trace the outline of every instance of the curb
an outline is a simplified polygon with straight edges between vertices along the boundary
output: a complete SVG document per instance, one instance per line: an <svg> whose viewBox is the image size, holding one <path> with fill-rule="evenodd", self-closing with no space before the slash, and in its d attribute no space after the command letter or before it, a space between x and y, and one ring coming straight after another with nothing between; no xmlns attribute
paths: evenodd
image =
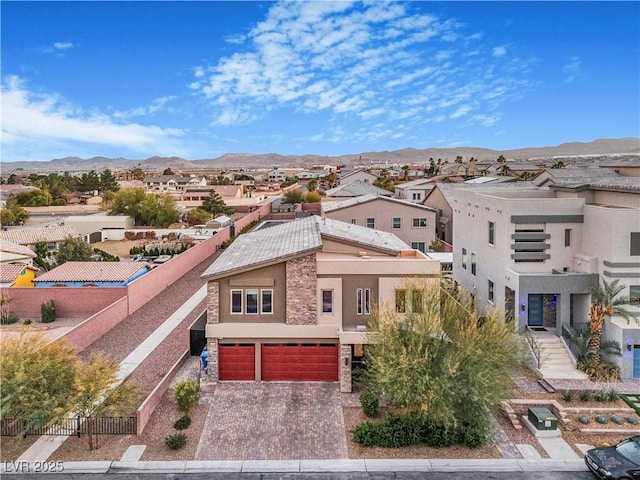
<svg viewBox="0 0 640 480"><path fill-rule="evenodd" d="M276 460L198 461L139 461L133 462L111 461L76 462L3 462L0 467L0 474L31 473L99 474L120 473L137 473L141 474L158 473L166 474L173 473L298 473L341 472L475 472L565 472L588 471L582 458L576 459L407 459L345 459L323 460ZM46 463L52 468L44 470Z"/></svg>

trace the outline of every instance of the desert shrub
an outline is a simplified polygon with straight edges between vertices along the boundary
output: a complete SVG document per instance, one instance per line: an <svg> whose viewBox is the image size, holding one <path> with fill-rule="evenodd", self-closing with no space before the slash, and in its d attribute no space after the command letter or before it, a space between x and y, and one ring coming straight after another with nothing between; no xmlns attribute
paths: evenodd
<svg viewBox="0 0 640 480"><path fill-rule="evenodd" d="M583 402L587 402L591 400L591 391L587 390L581 390L578 394L579 399Z"/></svg>
<svg viewBox="0 0 640 480"><path fill-rule="evenodd" d="M48 302L46 302L41 305L41 323L50 323L56 320L56 310L55 303L53 299Z"/></svg>
<svg viewBox="0 0 640 480"><path fill-rule="evenodd" d="M23 325L30 325L32 324L32 320L30 319L24 319L22 322Z"/></svg>
<svg viewBox="0 0 640 480"><path fill-rule="evenodd" d="M191 419L188 415L184 415L178 419L174 424L174 428L177 430L183 430L189 427L191 423Z"/></svg>
<svg viewBox="0 0 640 480"><path fill-rule="evenodd" d="M189 412L198 401L200 397L200 387L199 383L192 379L186 379L188 380L183 380L176 383L174 393L176 402L180 411L185 414L189 413Z"/></svg>
<svg viewBox="0 0 640 480"><path fill-rule="evenodd" d="M18 316L12 313L8 313L1 316L0 317L0 324L5 325L14 324L18 322L19 318Z"/></svg>
<svg viewBox="0 0 640 480"><path fill-rule="evenodd" d="M450 446L456 443L457 439L457 434L454 428L439 422L435 422L431 420L424 420L422 427L422 439L428 446L437 448Z"/></svg>
<svg viewBox="0 0 640 480"><path fill-rule="evenodd" d="M607 396L606 392L602 391L597 391L593 393L593 399L598 402L603 402L607 401Z"/></svg>
<svg viewBox="0 0 640 480"><path fill-rule="evenodd" d="M377 444L377 430L376 426L370 422L367 422L357 425L352 432L352 440L356 443L363 446L372 446Z"/></svg>
<svg viewBox="0 0 640 480"><path fill-rule="evenodd" d="M606 393L607 401L612 402L616 401L618 398L618 394L613 388L608 390L607 391Z"/></svg>
<svg viewBox="0 0 640 480"><path fill-rule="evenodd" d="M360 403L362 407L364 414L368 417L376 417L379 412L379 401L378 396L373 393L369 391L365 390L359 396Z"/></svg>
<svg viewBox="0 0 640 480"><path fill-rule="evenodd" d="M573 391L569 390L564 390L561 395L563 400L566 402L571 402L573 399Z"/></svg>
<svg viewBox="0 0 640 480"><path fill-rule="evenodd" d="M173 450L177 450L183 448L186 444L186 435L182 433L176 433L165 438L165 444L169 449Z"/></svg>

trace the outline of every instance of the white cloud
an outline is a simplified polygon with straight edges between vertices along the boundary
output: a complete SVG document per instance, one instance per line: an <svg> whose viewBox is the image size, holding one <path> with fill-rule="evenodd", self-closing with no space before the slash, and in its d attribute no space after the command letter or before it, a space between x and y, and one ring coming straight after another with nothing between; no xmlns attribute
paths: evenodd
<svg viewBox="0 0 640 480"><path fill-rule="evenodd" d="M77 47L77 45L71 42L54 42L53 44L46 46L41 49L41 52L47 54L54 54L57 56L64 56L64 51L72 49Z"/></svg>
<svg viewBox="0 0 640 480"><path fill-rule="evenodd" d="M52 45L55 49L64 50L69 49L74 47L74 44L70 42L56 42Z"/></svg>
<svg viewBox="0 0 640 480"><path fill-rule="evenodd" d="M579 57L571 57L565 65L563 66L562 71L564 75L564 83L572 83L580 78L582 74L582 70L581 61Z"/></svg>
<svg viewBox="0 0 640 480"><path fill-rule="evenodd" d="M97 145L117 147L139 152L174 151L180 144L176 141L185 133L180 130L141 125L136 123L117 123L116 119L103 114L87 114L70 105L54 94L41 94L28 91L22 81L16 75L5 79L2 86L2 134L3 158L8 161L21 159L8 159L14 146L17 151L29 144L46 146L47 142L67 145L71 151L71 145ZM49 153L43 151L41 159L51 158Z"/></svg>
<svg viewBox="0 0 640 480"><path fill-rule="evenodd" d="M498 46L493 48L492 53L494 57L502 57L506 55L507 51L506 47L504 46Z"/></svg>

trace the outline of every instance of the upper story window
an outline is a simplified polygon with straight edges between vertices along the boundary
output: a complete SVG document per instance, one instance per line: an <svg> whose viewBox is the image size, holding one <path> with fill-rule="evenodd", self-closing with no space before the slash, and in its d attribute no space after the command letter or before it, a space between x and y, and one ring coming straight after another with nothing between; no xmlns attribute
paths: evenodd
<svg viewBox="0 0 640 480"><path fill-rule="evenodd" d="M261 292L261 314L269 314L273 313L273 290L269 289L262 289Z"/></svg>
<svg viewBox="0 0 640 480"><path fill-rule="evenodd" d="M351 219L351 224L357 224L357 220L355 219Z"/></svg>
<svg viewBox="0 0 640 480"><path fill-rule="evenodd" d="M631 232L630 235L630 255L633 256L640 256L640 232Z"/></svg>
<svg viewBox="0 0 640 480"><path fill-rule="evenodd" d="M333 290L322 290L322 312L325 313L333 313Z"/></svg>
<svg viewBox="0 0 640 480"><path fill-rule="evenodd" d="M572 229L565 229L564 232L564 246L567 247L571 246L572 236Z"/></svg>
<svg viewBox="0 0 640 480"><path fill-rule="evenodd" d="M471 273L474 275L476 275L476 257L475 253L471 253Z"/></svg>
<svg viewBox="0 0 640 480"><path fill-rule="evenodd" d="M494 283L490 280L488 280L488 301L493 303L494 301Z"/></svg>
<svg viewBox="0 0 640 480"><path fill-rule="evenodd" d="M412 199L415 200L421 200L421 193L417 192L414 192L412 195Z"/></svg>
<svg viewBox="0 0 640 480"><path fill-rule="evenodd" d="M401 218L397 217L394 217L392 220L392 228L395 229L400 229L401 227Z"/></svg>
<svg viewBox="0 0 640 480"><path fill-rule="evenodd" d="M370 310L371 292L369 288L361 289L363 288L357 288L357 315L370 315Z"/></svg>
<svg viewBox="0 0 640 480"><path fill-rule="evenodd" d="M375 228L375 218L367 218L366 220L366 224L367 228Z"/></svg>
<svg viewBox="0 0 640 480"><path fill-rule="evenodd" d="M413 227L420 228L428 227L427 226L427 218L413 218Z"/></svg>
<svg viewBox="0 0 640 480"><path fill-rule="evenodd" d="M462 248L462 268L465 269L467 268L467 252L466 248Z"/></svg>
<svg viewBox="0 0 640 480"><path fill-rule="evenodd" d="M255 315L259 313L264 314L273 314L273 289L233 289L231 292L231 314L248 314Z"/></svg>
<svg viewBox="0 0 640 480"><path fill-rule="evenodd" d="M243 294L242 290L231 290L231 314L238 314L242 313L243 309L243 304L242 300Z"/></svg>
<svg viewBox="0 0 640 480"><path fill-rule="evenodd" d="M490 221L489 223L488 221L488 242L491 246L495 245L495 223Z"/></svg>
<svg viewBox="0 0 640 480"><path fill-rule="evenodd" d="M251 314L258 314L258 289L246 289L245 292L246 312L244 313Z"/></svg>

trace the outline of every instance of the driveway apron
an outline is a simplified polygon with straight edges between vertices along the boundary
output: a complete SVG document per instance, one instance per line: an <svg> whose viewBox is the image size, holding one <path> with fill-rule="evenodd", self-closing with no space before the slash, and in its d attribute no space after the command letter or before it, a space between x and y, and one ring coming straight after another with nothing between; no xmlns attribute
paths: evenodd
<svg viewBox="0 0 640 480"><path fill-rule="evenodd" d="M278 460L301 459L330 459L347 458L347 448L341 402L338 385L330 383L248 383L219 383L209 399L210 408L196 454L196 460Z"/></svg>

